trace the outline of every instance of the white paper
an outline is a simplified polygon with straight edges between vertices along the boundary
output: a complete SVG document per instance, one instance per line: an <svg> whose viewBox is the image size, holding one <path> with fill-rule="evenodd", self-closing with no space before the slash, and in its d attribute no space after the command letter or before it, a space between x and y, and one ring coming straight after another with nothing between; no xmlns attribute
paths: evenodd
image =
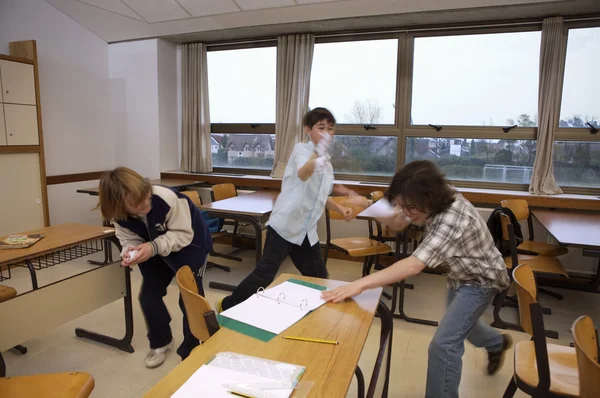
<svg viewBox="0 0 600 398"><path fill-rule="evenodd" d="M253 395L258 397L273 398L289 398L294 389L263 389L257 388L272 385L275 383L281 383L270 379L254 375L209 365L202 365L172 396L172 398L195 398L199 397L222 398L233 398L232 394L228 392L226 385L235 384L244 384L250 387L255 385Z"/></svg>
<svg viewBox="0 0 600 398"><path fill-rule="evenodd" d="M216 355L214 359L210 361L210 365L231 370L237 371L267 378L275 381L284 382L293 385L298 381L305 368L302 366L276 361L229 352L221 352Z"/></svg>
<svg viewBox="0 0 600 398"><path fill-rule="evenodd" d="M369 210L370 216L377 218L386 218L395 216L399 211L393 206L384 198L382 198L374 204L372 206Z"/></svg>
<svg viewBox="0 0 600 398"><path fill-rule="evenodd" d="M278 285L268 289L258 294L260 295L264 295L277 301L278 300L305 310L311 311L326 303L321 298L322 291L295 283L286 281Z"/></svg>

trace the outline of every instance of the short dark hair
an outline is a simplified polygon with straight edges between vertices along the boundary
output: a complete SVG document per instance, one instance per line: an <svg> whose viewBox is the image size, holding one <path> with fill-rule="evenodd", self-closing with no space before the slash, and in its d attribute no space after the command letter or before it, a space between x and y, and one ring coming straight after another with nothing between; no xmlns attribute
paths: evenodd
<svg viewBox="0 0 600 398"><path fill-rule="evenodd" d="M386 199L391 203L399 196L408 201L420 211L424 212L427 211L433 215L438 214L448 209L454 201L456 192L450 185L442 172L435 163L427 160L418 160L410 163L401 168L395 175L389 188L385 194Z"/></svg>
<svg viewBox="0 0 600 398"><path fill-rule="evenodd" d="M332 113L327 109L322 107L318 107L309 111L304 115L303 120L303 126L311 128L320 121L325 120L330 124L335 125L336 120Z"/></svg>

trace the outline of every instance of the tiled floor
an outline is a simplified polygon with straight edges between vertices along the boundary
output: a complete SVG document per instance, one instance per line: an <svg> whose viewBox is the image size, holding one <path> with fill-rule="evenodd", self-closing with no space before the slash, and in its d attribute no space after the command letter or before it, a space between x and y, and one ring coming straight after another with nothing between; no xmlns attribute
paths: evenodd
<svg viewBox="0 0 600 398"><path fill-rule="evenodd" d="M161 367L151 370L144 367L143 360L147 352L145 324L138 304L134 299L135 334L133 342L136 352L131 354L75 337L74 327L83 327L118 337L124 333L122 302L116 302L62 326L47 334L26 342L29 352L22 356L12 351L3 353L7 366L8 376L70 371L85 371L91 373L97 382L92 397L140 397L180 362L179 357L173 352ZM424 393L427 362L427 347L436 328L395 320L390 391L390 397L423 397ZM467 344L463 362L461 397L501 397L512 374L512 351L499 375L491 377L485 374L486 352ZM554 315L545 317L546 328L559 331L561 338L556 343L567 345L571 338L569 329L575 318L582 314L589 314L599 325L600 317L600 295L562 290L566 298L561 301L542 295L540 299L543 304L552 308ZM439 321L444 312L446 292L444 277L426 274L411 278L416 290L407 290L405 309L408 315ZM218 259L214 261L233 267L230 274L214 268L208 271L205 277L206 294L210 304L226 293L208 288L208 281L239 282L253 267L254 251L243 253L244 263ZM84 258L38 272L40 286L62 277L90 269ZM378 346L379 322L375 319L359 363L368 382ZM331 259L328 264L331 279L353 280L360 274L361 264ZM178 290L174 280L170 287L166 302L173 319L171 324L177 344L181 341L181 314L177 304ZM3 282L22 292L30 289L30 280L26 269L18 269L13 272L13 279ZM133 294L136 298L141 280L140 272L135 269L132 275ZM510 332L515 342L530 339L525 333ZM503 309L504 317L516 321L516 310ZM291 261L286 260L281 272L296 272ZM356 397L356 386L354 380L347 397ZM491 321L491 308L485 315L486 321ZM102 259L101 253L91 257ZM526 396L518 392L516 396Z"/></svg>

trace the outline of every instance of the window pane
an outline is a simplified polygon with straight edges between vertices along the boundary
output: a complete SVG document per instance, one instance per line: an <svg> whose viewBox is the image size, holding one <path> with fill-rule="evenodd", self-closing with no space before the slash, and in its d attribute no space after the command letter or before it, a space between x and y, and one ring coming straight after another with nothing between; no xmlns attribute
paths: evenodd
<svg viewBox="0 0 600 398"><path fill-rule="evenodd" d="M600 187L600 142L585 142L563 141L555 141L553 148L553 161L555 177L559 185L568 186L591 187Z"/></svg>
<svg viewBox="0 0 600 398"><path fill-rule="evenodd" d="M274 156L275 142L275 135L261 134L211 134L211 148L213 167L219 167L242 168L251 169L272 169Z"/></svg>
<svg viewBox="0 0 600 398"><path fill-rule="evenodd" d="M421 138L411 137L407 139L406 152L406 163L416 160L424 159L433 161L439 165L449 179L458 180L529 184L535 158L536 140L465 139L461 138Z"/></svg>
<svg viewBox="0 0 600 398"><path fill-rule="evenodd" d="M533 125L537 125L538 85L540 44L541 32L520 32L513 33L415 38L411 123L419 125L433 124L438 125L501 126L519 124L519 118L527 120Z"/></svg>
<svg viewBox="0 0 600 398"><path fill-rule="evenodd" d="M589 122L597 128L600 128L600 105L597 96L600 91L600 75L597 70L600 63L600 27L598 28L574 29L569 30L567 52L560 119L559 127L579 127L586 128L585 122Z"/></svg>
<svg viewBox="0 0 600 398"><path fill-rule="evenodd" d="M326 107L335 115L338 123L379 124L394 124L395 119L394 115L395 107L398 39L387 39L385 40L357 41L337 43L324 43L315 45L311 75L309 108Z"/></svg>
<svg viewBox="0 0 600 398"><path fill-rule="evenodd" d="M395 173L396 165L397 143L397 137L371 136L345 136L335 135L331 158L331 162L335 173L387 176L391 176Z"/></svg>
<svg viewBox="0 0 600 398"><path fill-rule="evenodd" d="M267 47L259 48L208 52L207 58L208 68L209 98L211 123L275 123L276 81L276 47Z"/></svg>

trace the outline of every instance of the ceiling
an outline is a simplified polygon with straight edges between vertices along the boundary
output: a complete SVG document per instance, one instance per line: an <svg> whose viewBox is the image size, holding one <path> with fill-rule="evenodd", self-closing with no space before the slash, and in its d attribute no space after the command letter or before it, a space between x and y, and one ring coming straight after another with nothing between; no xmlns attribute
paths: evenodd
<svg viewBox="0 0 600 398"><path fill-rule="evenodd" d="M204 41L215 41L301 32L322 32L409 26L538 17L549 15L566 15L600 13L600 0L366 0L44 0L109 43L148 38L163 37L175 42Z"/></svg>

